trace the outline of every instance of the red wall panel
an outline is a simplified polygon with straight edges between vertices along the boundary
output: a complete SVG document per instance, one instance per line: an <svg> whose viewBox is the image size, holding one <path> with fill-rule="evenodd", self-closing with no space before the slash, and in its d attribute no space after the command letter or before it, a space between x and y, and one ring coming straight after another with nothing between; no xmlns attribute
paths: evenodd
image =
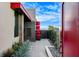
<svg viewBox="0 0 79 59"><path fill-rule="evenodd" d="M63 51L63 55L61 56L65 56L69 57L67 56L71 57L75 57L79 56L79 3L74 3L76 2L70 3L66 2L68 3L64 3L63 7L64 11L63 9L63 17L62 15L63 19L62 23L63 21L62 25L63 29L62 27L62 33L63 31L62 35L63 37L62 36L62 41L63 45L62 46L63 50L61 51Z"/></svg>
<svg viewBox="0 0 79 59"><path fill-rule="evenodd" d="M18 2L14 2L16 3L11 3L11 6L9 6L13 9L20 8L20 3Z"/></svg>
<svg viewBox="0 0 79 59"><path fill-rule="evenodd" d="M40 40L40 22L37 21L36 24L36 39L39 40Z"/></svg>

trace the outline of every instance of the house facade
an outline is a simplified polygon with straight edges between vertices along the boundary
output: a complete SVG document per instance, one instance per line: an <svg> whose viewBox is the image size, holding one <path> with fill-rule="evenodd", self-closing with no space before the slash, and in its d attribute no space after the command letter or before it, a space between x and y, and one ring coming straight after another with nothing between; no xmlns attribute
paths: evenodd
<svg viewBox="0 0 79 59"><path fill-rule="evenodd" d="M28 9L24 8L22 4L20 3L15 3L5 2L1 2L0 5L0 17L1 15L0 20L0 57L3 52L4 50L5 52L8 48L12 47L12 45L16 42L22 42L20 43L25 42L23 41L30 39L28 40L35 41L36 39L36 34L37 36L36 32L37 28L36 30L36 25L37 21L35 17L35 9ZM39 33L39 37L38 40L40 38L40 34ZM39 26L40 27L40 23ZM40 28L38 29L40 30Z"/></svg>

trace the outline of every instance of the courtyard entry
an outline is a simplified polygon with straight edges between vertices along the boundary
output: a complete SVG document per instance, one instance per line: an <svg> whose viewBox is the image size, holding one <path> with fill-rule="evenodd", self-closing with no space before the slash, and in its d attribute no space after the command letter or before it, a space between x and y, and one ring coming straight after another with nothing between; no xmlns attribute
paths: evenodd
<svg viewBox="0 0 79 59"><path fill-rule="evenodd" d="M35 37L35 22L33 20L32 22L30 18L29 20L29 18L25 16L24 19L24 40L35 41L36 40Z"/></svg>
<svg viewBox="0 0 79 59"><path fill-rule="evenodd" d="M31 40L31 28L24 28L24 32L25 36L24 34L25 39L29 40L30 38Z"/></svg>

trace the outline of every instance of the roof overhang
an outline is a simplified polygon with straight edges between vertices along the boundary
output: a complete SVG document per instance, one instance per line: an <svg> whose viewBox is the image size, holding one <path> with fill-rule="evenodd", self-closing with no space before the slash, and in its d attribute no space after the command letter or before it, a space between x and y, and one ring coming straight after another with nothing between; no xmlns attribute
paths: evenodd
<svg viewBox="0 0 79 59"><path fill-rule="evenodd" d="M19 3L17 2L12 2L14 3L10 3L10 6L13 10L20 9L20 12L26 15L30 20L30 22L32 18L31 17L28 12L23 6L19 1Z"/></svg>

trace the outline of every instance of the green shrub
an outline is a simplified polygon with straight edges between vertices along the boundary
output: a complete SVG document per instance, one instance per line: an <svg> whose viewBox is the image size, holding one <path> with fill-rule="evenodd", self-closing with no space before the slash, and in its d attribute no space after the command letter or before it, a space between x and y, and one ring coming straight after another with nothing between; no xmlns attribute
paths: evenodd
<svg viewBox="0 0 79 59"><path fill-rule="evenodd" d="M26 41L22 43L15 43L15 44L11 46L13 47L7 50L7 51L3 53L3 57L22 57L26 56L26 57L30 55L28 55L29 45L29 41Z"/></svg>
<svg viewBox="0 0 79 59"><path fill-rule="evenodd" d="M19 47L19 50L18 48L12 56L15 57L25 57L29 56L28 52L29 48L29 42L27 41L23 43L22 46Z"/></svg>
<svg viewBox="0 0 79 59"><path fill-rule="evenodd" d="M12 47L15 51L19 49L22 44L23 43L18 43L20 42L16 43L13 45L12 46Z"/></svg>
<svg viewBox="0 0 79 59"><path fill-rule="evenodd" d="M55 47L57 50L58 46L58 36L56 31L52 30L48 30L47 34L49 39L50 39L52 43Z"/></svg>

